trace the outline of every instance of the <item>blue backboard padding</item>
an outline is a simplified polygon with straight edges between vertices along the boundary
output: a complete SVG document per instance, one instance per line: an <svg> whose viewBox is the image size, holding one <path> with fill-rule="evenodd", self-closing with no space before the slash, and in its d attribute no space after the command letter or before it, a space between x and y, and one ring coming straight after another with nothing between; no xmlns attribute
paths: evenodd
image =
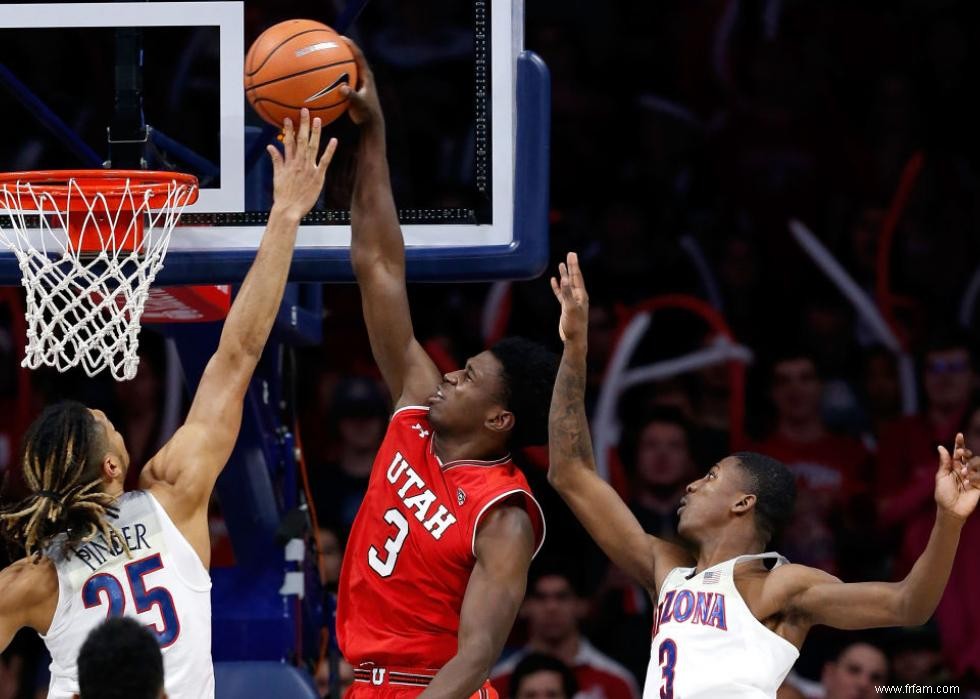
<svg viewBox="0 0 980 699"><path fill-rule="evenodd" d="M211 570L213 607L212 620L212 653L214 661L231 660L282 660L288 650L295 647L295 633L289 607L294 604L293 598L277 594L284 580L282 567L231 567Z"/></svg>
<svg viewBox="0 0 980 699"><path fill-rule="evenodd" d="M524 51L517 58L515 195L513 241L506 245L442 248L409 248L406 253L408 278L413 281L479 281L532 278L543 273L548 261L548 226L550 107L550 77L545 63L534 52ZM254 258L255 250L217 250L213 251L172 251L156 280L156 285L239 282L244 278ZM297 249L290 273L291 282L353 281L348 249L335 248ZM15 285L21 282L21 273L12 254L4 251L0 256L0 285Z"/></svg>
<svg viewBox="0 0 980 699"><path fill-rule="evenodd" d="M307 672L284 663L268 662L219 662L214 665L215 677L215 699L267 699L274 698L307 699L320 699Z"/></svg>

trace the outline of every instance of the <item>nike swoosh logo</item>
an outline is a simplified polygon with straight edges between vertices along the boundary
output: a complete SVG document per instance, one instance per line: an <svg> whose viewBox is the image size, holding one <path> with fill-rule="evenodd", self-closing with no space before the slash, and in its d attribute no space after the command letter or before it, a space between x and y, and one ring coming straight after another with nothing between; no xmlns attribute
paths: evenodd
<svg viewBox="0 0 980 699"><path fill-rule="evenodd" d="M343 84L350 84L350 77L348 73L344 73L339 77L330 85L317 92L306 99L305 103L314 102L328 94Z"/></svg>

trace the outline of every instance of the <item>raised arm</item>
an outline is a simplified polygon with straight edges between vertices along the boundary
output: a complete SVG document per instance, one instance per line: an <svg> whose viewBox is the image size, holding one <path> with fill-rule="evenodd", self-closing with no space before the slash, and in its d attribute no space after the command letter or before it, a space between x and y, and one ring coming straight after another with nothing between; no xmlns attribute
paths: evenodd
<svg viewBox="0 0 980 699"><path fill-rule="evenodd" d="M456 699L473 695L487 679L492 665L499 657L525 595L527 575L535 545L533 528L529 517L523 509L508 506L499 508L486 515L475 541L476 562L468 583L461 610L457 653L438 673L421 697L425 699L447 698Z"/></svg>
<svg viewBox="0 0 980 699"><path fill-rule="evenodd" d="M323 155L317 160L321 126L318 117L311 125L308 111L304 109L297 134L288 119L284 127L284 155L269 145L274 171L274 204L255 259L235 299L224 325L218 347L205 369L185 423L145 468L141 476L141 486L153 491L178 526L191 519L205 523L203 516L215 482L228 460L240 429L244 398L250 379L259 360L277 314L287 278L300 220L316 202L322 188L326 171L336 148L336 139L331 139Z"/></svg>
<svg viewBox="0 0 980 699"><path fill-rule="evenodd" d="M658 589L664 577L674 567L691 564L692 558L679 547L645 533L636 518L612 487L597 474L585 408L588 298L576 253L569 253L566 263L559 266L560 279L551 279L553 291L561 304L560 335L564 343L564 350L555 385L549 419L549 445L550 461L548 478L596 542L613 562L652 592Z"/></svg>
<svg viewBox="0 0 980 699"><path fill-rule="evenodd" d="M350 98L349 116L361 129L351 210L352 234L350 253L353 269L361 292L363 311L373 354L397 407L421 404L436 388L441 380L440 372L414 336L406 288L404 244L391 188L385 145L385 125L372 72L359 48L351 41L345 39L353 51L357 65L360 85L356 91L345 85L340 90Z"/></svg>
<svg viewBox="0 0 980 699"><path fill-rule="evenodd" d="M819 571L802 572L787 606L815 624L823 624L842 629L857 629L890 626L907 626L923 624L932 616L942 596L952 568L963 524L975 509L980 495L980 461L964 448L963 435L958 435L953 457L944 447L939 447L940 461L935 481L936 520L926 547L904 580L894 583L873 582L848 584Z"/></svg>

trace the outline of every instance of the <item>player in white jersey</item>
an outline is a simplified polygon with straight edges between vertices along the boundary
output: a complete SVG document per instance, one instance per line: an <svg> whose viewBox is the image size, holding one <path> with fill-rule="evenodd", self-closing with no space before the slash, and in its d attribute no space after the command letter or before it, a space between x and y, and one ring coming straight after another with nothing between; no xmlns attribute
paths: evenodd
<svg viewBox="0 0 980 699"><path fill-rule="evenodd" d="M246 391L279 309L300 221L318 199L337 141L332 138L319 161L320 121L304 111L297 131L288 120L284 127L284 155L270 146L274 172L274 203L256 258L228 314L217 349L206 368L184 424L143 469L138 492L122 493L130 459L121 435L102 412L69 402L48 407L23 437L22 471L30 495L0 514L4 535L26 551L26 557L0 571L0 652L6 647L18 628L33 628L42 636L53 658L49 699L68 699L78 691L76 657L89 631L110 616L133 616L154 631L164 654L166 691L170 699L207 698L214 696L210 635L210 546L207 516L208 499L238 437Z"/></svg>
<svg viewBox="0 0 980 699"><path fill-rule="evenodd" d="M689 485L681 506L678 532L689 545L686 549L646 534L619 495L596 473L584 404L588 299L576 256L570 253L551 285L562 307L559 329L565 348L553 396L549 428L550 480L592 536L613 562L645 586L657 603L651 659L644 690L644 699L772 698L795 661L809 629L817 623L848 630L877 627L918 625L927 622L940 600L952 566L963 523L980 500L980 460L966 449L960 434L952 455L941 446L935 489L938 516L926 549L903 582L869 582L848 584L821 570L788 563L777 554L763 553L772 537L792 513L795 490L792 476L780 462L758 454L738 453L719 461L703 477ZM775 561L770 570L763 559Z"/></svg>

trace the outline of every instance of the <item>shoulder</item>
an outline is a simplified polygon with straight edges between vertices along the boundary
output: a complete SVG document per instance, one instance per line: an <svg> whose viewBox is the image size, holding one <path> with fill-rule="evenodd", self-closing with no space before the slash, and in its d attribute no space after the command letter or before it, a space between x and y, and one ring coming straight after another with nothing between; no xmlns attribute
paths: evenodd
<svg viewBox="0 0 980 699"><path fill-rule="evenodd" d="M472 530L472 552L476 556L478 539L487 531L491 533L507 531L510 535L524 537L526 532L530 534L533 544L532 554L536 555L543 544L546 532L546 526L543 510L525 482L504 483L502 487L486 490L476 494L469 526Z"/></svg>
<svg viewBox="0 0 980 699"><path fill-rule="evenodd" d="M655 602L664 588L671 583L671 576L676 573L685 576L693 572L696 561L690 552L679 545L659 538L650 536L649 538L655 563L655 586L648 589Z"/></svg>
<svg viewBox="0 0 980 699"><path fill-rule="evenodd" d="M391 416L386 430L387 435L396 434L404 437L411 434L417 438L412 442L417 444L421 438L423 444L427 444L431 441L432 429L428 419L429 408L425 406L413 405L405 405L396 409Z"/></svg>
<svg viewBox="0 0 980 699"><path fill-rule="evenodd" d="M839 581L835 576L820 569L800 564L786 563L769 571L754 569L737 572L737 576L749 579L758 579L763 580L770 586L790 589L805 588L815 583Z"/></svg>
<svg viewBox="0 0 980 699"><path fill-rule="evenodd" d="M4 584L4 594L0 599L7 601L9 594L17 592L24 594L40 594L38 587L49 587L57 590L57 572L54 564L49 558L42 556L36 563L32 557L25 557L13 563L0 571L0 577Z"/></svg>
<svg viewBox="0 0 980 699"><path fill-rule="evenodd" d="M479 559L497 561L501 559L514 559L516 553L520 553L519 560L526 560L528 564L536 551L536 539L535 530L530 517L525 509L511 505L505 505L491 509L481 519L477 528L474 532L473 555Z"/></svg>
<svg viewBox="0 0 980 699"><path fill-rule="evenodd" d="M761 617L790 611L797 599L816 585L841 582L838 578L822 570L804 565L791 563L778 566L770 571L752 569L736 572L739 587L748 598L749 606L762 612Z"/></svg>
<svg viewBox="0 0 980 699"><path fill-rule="evenodd" d="M17 613L27 620L31 618L33 609L46 604L56 604L59 592L58 576L54 563L46 557L42 557L36 564L32 558L22 558L0 571L0 589L4 590L0 598L0 613L10 614Z"/></svg>
<svg viewBox="0 0 980 699"><path fill-rule="evenodd" d="M510 504L505 504L490 510L481 518L477 537L478 541L492 538L513 539L533 538L534 531L530 517L524 508Z"/></svg>

